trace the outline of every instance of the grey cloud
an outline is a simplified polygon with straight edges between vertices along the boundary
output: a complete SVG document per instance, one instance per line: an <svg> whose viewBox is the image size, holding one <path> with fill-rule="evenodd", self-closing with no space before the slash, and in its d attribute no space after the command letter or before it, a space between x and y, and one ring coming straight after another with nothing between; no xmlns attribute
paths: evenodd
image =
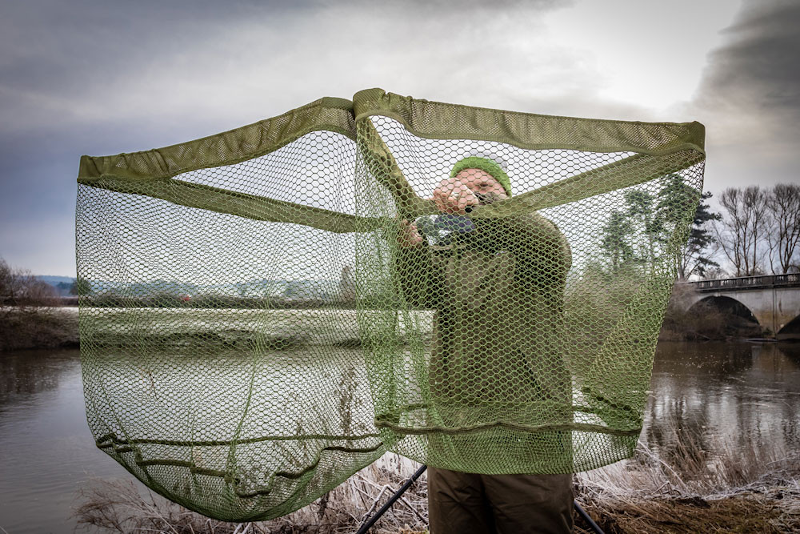
<svg viewBox="0 0 800 534"><path fill-rule="evenodd" d="M548 61L538 49L534 55L511 44L510 37L526 37L541 23L540 14L572 3L554 0L501 2L506 9L492 9L496 4L475 0L455 4L436 1L391 2L275 1L113 2L105 0L35 0L4 5L0 25L0 226L0 257L38 272L69 274L74 268L72 225L78 157L84 153L98 155L149 149L204 136L275 115L324 95L350 97L356 90L377 86L402 94L461 103L502 107L520 67L540 66Z"/></svg>
<svg viewBox="0 0 800 534"><path fill-rule="evenodd" d="M113 115L184 114L183 104L217 88L236 99L249 78L261 83L267 77L290 86L296 77L327 78L326 85L318 83L322 95L348 85L341 80L379 77L385 70L399 67L421 71L444 63L443 56L463 54L463 58L454 67L460 70L492 49L491 41L503 38L501 22L515 15L530 19L529 27L536 27L538 14L573 3L565 0L503 0L498 10L495 4L474 0L458 3L416 0L383 4L364 0L349 2L306 0L295 2L221 1L145 2L125 4L96 0L73 1L38 0L9 6L0 22L0 124L17 131L46 125L53 117L62 123L113 119ZM330 55L332 59L317 73L312 71L318 58ZM415 65L405 60L406 56L418 58Z"/></svg>
<svg viewBox="0 0 800 534"><path fill-rule="evenodd" d="M751 1L745 6L737 22L726 31L726 44L711 54L696 100L697 107L716 115L726 127L725 140L737 141L737 125L742 127L741 134L765 141L776 141L787 136L795 136L792 142L796 143L800 128L800 33L797 29L800 25L800 3L793 1Z"/></svg>
<svg viewBox="0 0 800 534"><path fill-rule="evenodd" d="M65 108L60 120L69 119L70 112L80 112L80 100L96 98L105 90L120 90L119 85L145 77L154 64L175 56L191 57L194 49L207 38L218 38L218 28L269 9L270 16L276 19L286 16L285 2L269 2L262 4L255 2L137 2L135 7L113 2L87 1L64 2L41 0L4 6L0 27L0 103L2 107L2 123L13 128L25 128L39 121L59 108ZM201 64L197 68L209 68L213 65Z"/></svg>
<svg viewBox="0 0 800 534"><path fill-rule="evenodd" d="M707 126L707 156L706 187L716 193L729 186L742 186L756 183L767 185L782 182L797 182L800 163L797 146L800 135L800 31L800 2L779 0L748 0L734 24L723 32L724 44L708 55L708 62L692 106L692 114Z"/></svg>
<svg viewBox="0 0 800 534"><path fill-rule="evenodd" d="M451 13L467 15L472 11L492 11L496 13L505 8L525 7L540 10L554 9L574 4L574 0L494 0L490 2L486 0L405 0L383 3L372 0L353 0L346 2L338 0L320 0L318 4L330 7L345 5L350 7L367 8L376 11L404 11L413 16L431 11L445 11Z"/></svg>

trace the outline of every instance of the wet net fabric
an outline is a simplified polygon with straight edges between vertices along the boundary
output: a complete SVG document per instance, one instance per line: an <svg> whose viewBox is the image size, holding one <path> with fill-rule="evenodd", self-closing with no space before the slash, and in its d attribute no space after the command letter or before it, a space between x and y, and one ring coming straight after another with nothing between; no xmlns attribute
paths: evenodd
<svg viewBox="0 0 800 534"><path fill-rule="evenodd" d="M704 161L702 125L587 120L498 111L417 100L373 89L357 93L352 101L326 98L272 119L210 137L152 151L82 159L78 182L77 242L82 360L88 420L98 446L155 491L208 516L237 521L273 518L291 512L318 498L388 450L436 467L489 474L573 472L595 468L630 456L640 432L657 336L675 275L675 263L700 197ZM443 213L431 199L458 161L471 156L491 160L509 176L511 198L485 199L462 213Z"/></svg>

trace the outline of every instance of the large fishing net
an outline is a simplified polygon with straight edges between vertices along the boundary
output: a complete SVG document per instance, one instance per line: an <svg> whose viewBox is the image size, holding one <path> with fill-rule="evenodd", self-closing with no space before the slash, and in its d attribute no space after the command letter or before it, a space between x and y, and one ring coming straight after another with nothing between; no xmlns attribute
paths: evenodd
<svg viewBox="0 0 800 534"><path fill-rule="evenodd" d="M275 118L199 140L147 152L82 158L78 181L77 242L82 357L88 420L98 446L156 492L206 515L237 521L273 518L305 506L389 450L435 467L478 473L567 473L595 468L631 456L641 429L657 335L702 186L704 129L699 123L662 124L553 117L427 102L372 89L355 94L353 101L325 98Z"/></svg>

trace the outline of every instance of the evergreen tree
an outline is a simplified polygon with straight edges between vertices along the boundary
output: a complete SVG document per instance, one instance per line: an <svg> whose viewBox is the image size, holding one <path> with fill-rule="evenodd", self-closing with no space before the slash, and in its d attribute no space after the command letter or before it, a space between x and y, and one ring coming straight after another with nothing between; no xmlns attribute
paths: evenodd
<svg viewBox="0 0 800 534"><path fill-rule="evenodd" d="M611 212L608 223L603 229L603 238L601 242L601 246L605 255L610 258L612 274L618 273L622 265L630 261L634 256L634 252L632 247L628 241L628 237L634 232L633 227L626 214L615 210Z"/></svg>
<svg viewBox="0 0 800 534"><path fill-rule="evenodd" d="M657 217L662 226L661 231L685 224L680 215L686 212L686 207L697 205L689 232L688 239L680 239L676 256L676 269L679 279L685 279L694 274L704 276L709 268L720 266L713 260L707 250L716 242L708 226L708 222L719 220L721 215L710 212L710 207L706 202L713 194L709 192L702 193L684 182L678 174L672 174L666 177L665 184L659 192L660 200L657 207ZM666 243L671 238L665 232L662 236L662 240Z"/></svg>
<svg viewBox="0 0 800 534"><path fill-rule="evenodd" d="M70 289L70 295L86 296L90 295L92 292L91 284L88 280L78 277L72 285Z"/></svg>
<svg viewBox="0 0 800 534"><path fill-rule="evenodd" d="M707 270L714 267L719 267L718 263L712 260L707 250L717 242L708 227L708 222L720 220L721 214L710 212L710 206L704 202L712 196L712 192L704 192L700 198L700 203L694 217L688 241L681 252L678 269L679 276L684 279L693 274L697 274L702 277L706 276Z"/></svg>
<svg viewBox="0 0 800 534"><path fill-rule="evenodd" d="M628 208L627 214L636 225L635 229L645 238L646 242L644 251L635 259L643 264L648 265L655 259L656 253L656 245L663 228L663 223L656 215L654 208L654 197L650 193L640 190L633 190L625 193L625 198Z"/></svg>
<svg viewBox="0 0 800 534"><path fill-rule="evenodd" d="M712 213L706 201L713 195L709 192L703 193L686 183L679 174L671 174L663 177L662 186L657 195L639 189L628 191L624 196L627 207L625 211L613 211L604 229L601 244L604 255L610 259L611 273L617 275L624 266L651 265L670 247L675 247L675 268L680 279L685 279L694 274L704 276L708 269L719 265L711 259L710 247L716 242L708 226L709 221L720 220L720 214ZM687 235L676 235L675 230L687 226L687 209L696 206L696 210Z"/></svg>

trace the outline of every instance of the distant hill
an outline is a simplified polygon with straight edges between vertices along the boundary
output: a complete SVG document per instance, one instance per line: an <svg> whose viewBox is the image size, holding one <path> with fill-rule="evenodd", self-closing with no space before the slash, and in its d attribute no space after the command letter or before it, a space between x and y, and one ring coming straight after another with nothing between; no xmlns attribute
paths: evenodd
<svg viewBox="0 0 800 534"><path fill-rule="evenodd" d="M76 278L72 277L41 275L37 275L36 278L54 287L60 296L69 296L72 286L75 282Z"/></svg>
<svg viewBox="0 0 800 534"><path fill-rule="evenodd" d="M58 276L40 275L36 275L36 278L45 282L49 284L54 285L61 282L65 282L71 284L75 282L76 278L74 277Z"/></svg>
<svg viewBox="0 0 800 534"><path fill-rule="evenodd" d="M128 283L93 280L88 281L92 291L96 293L106 292L145 297L161 294L196 297L203 295L208 296L212 295L255 298L272 297L280 297L291 301L312 299L325 300L336 298L341 289L341 280L277 280L261 279L235 283L203 285L178 281L158 280L143 282ZM60 296L71 296L70 291L77 278L72 277L55 276L36 276L36 278L54 287Z"/></svg>

